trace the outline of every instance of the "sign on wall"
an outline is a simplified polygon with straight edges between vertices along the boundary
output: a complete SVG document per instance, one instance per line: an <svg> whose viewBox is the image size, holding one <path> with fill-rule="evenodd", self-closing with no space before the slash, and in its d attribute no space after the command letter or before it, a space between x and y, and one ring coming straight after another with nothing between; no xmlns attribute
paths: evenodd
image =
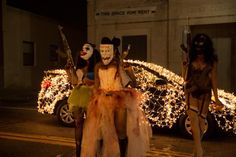
<svg viewBox="0 0 236 157"><path fill-rule="evenodd" d="M137 8L132 8L116 9L104 10L100 10L96 11L95 16L97 18L106 18L113 17L111 18L118 17L144 17L153 16L156 12L156 7L141 7Z"/></svg>

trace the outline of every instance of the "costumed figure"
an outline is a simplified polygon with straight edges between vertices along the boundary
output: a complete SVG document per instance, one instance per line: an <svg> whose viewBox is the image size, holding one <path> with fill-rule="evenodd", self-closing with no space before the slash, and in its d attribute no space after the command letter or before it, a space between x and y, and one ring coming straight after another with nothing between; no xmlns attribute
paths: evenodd
<svg viewBox="0 0 236 157"><path fill-rule="evenodd" d="M142 96L142 94L132 88L125 88L132 80L123 68L118 52L118 43L119 39L109 40L111 39L105 37L102 40L100 47L100 53L102 58L102 62L98 63L95 68L95 89L94 91L87 109L87 117L84 125L81 155L83 157L94 157L98 156L105 157L144 157L146 152L149 148L149 142L151 134L151 127L140 107Z"/></svg>
<svg viewBox="0 0 236 157"><path fill-rule="evenodd" d="M194 156L199 157L203 157L203 150L201 140L204 134L205 128L205 121L207 117L208 109L211 99L212 90L214 95L216 105L223 107L223 105L218 98L217 87L217 57L214 52L213 45L211 39L207 35L203 34L197 34L193 39L188 56L189 61L183 61L183 75L185 79L185 90L187 109L187 113L190 119L194 144Z"/></svg>
<svg viewBox="0 0 236 157"><path fill-rule="evenodd" d="M100 56L99 52L95 49L95 45L90 43L87 43L83 45L82 49L83 50L78 53L76 63L75 61L76 68L75 68L71 65L70 61L68 61L66 70L71 82L74 87L72 90L71 94L68 99L69 109L72 113L75 121L75 130L76 150L76 156L79 157L81 149L82 133L83 128L84 118L86 111L87 106L92 92L92 88L94 84L94 67L97 62L100 61Z"/></svg>

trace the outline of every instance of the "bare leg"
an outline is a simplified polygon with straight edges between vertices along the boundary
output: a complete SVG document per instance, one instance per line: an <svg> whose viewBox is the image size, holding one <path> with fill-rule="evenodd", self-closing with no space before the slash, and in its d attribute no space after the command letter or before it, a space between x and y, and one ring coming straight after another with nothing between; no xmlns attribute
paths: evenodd
<svg viewBox="0 0 236 157"><path fill-rule="evenodd" d="M208 108L210 103L210 99L211 95L209 94L204 95L206 96L202 96L205 98L201 100L204 102L200 102L203 104L201 112L199 116L199 121L201 133L201 138L202 138L205 132L206 128L205 121L207 117L208 111L209 109Z"/></svg>
<svg viewBox="0 0 236 157"><path fill-rule="evenodd" d="M76 149L76 157L80 157L81 148L82 134L83 129L84 117L83 119L84 114L83 109L79 108L78 111L73 112L73 114L75 121L75 133Z"/></svg>
<svg viewBox="0 0 236 157"><path fill-rule="evenodd" d="M119 140L119 144L121 157L125 157L127 144L128 140L127 141L126 129L127 117L127 113L126 109L120 109L115 112L115 124L117 133Z"/></svg>
<svg viewBox="0 0 236 157"><path fill-rule="evenodd" d="M201 140L203 138L206 128L205 122L205 118L200 116L199 117L199 122L200 130L200 134Z"/></svg>
<svg viewBox="0 0 236 157"><path fill-rule="evenodd" d="M201 133L199 121L198 113L195 112L191 110L187 110L189 111L187 112L190 119L192 130L193 137L194 143L194 149L196 152L196 157L203 157L203 151L201 141Z"/></svg>
<svg viewBox="0 0 236 157"><path fill-rule="evenodd" d="M126 113L127 115L126 109L120 109L116 111L115 114L115 123L116 129L119 139L123 139L126 138L126 120L127 122L126 117L127 119Z"/></svg>

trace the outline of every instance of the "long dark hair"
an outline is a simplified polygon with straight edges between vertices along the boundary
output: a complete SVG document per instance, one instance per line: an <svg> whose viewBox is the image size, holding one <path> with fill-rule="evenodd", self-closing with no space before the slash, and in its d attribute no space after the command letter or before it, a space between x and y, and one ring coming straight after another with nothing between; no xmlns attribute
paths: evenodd
<svg viewBox="0 0 236 157"><path fill-rule="evenodd" d="M203 45L201 45L201 49L204 51L203 56L204 54L205 61L207 64L211 64L212 65L213 63L218 61L217 54L216 56L215 51L213 47L213 43L209 36L205 34L201 33L200 33L196 35L195 36L192 41L189 57L190 59L190 63L196 59L198 52L197 54L197 50L198 46L196 44L200 39L202 43L203 41Z"/></svg>

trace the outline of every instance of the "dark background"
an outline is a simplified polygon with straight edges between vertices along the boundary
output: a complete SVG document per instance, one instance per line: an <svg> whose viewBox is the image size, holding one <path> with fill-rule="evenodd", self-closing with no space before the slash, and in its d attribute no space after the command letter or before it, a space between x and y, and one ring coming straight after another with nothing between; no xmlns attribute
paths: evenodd
<svg viewBox="0 0 236 157"><path fill-rule="evenodd" d="M25 10L44 16L50 17L58 20L63 22L80 25L81 26L86 26L86 20L87 16L86 12L87 8L87 4L86 0L6 0L7 5L8 5Z"/></svg>

